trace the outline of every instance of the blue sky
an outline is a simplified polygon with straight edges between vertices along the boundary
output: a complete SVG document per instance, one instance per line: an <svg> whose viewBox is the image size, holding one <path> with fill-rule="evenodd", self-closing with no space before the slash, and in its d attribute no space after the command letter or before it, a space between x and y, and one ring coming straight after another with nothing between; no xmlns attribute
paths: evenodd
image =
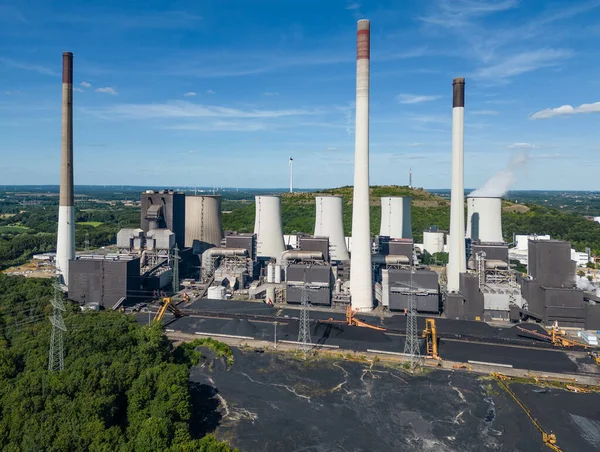
<svg viewBox="0 0 600 452"><path fill-rule="evenodd" d="M0 1L0 179L2 184L57 184L60 160L60 111L62 51L74 51L75 183L186 186L286 187L289 155L294 158L297 187L328 187L353 184L356 19L371 18L371 184L407 184L410 165L415 185L442 189L450 186L451 79L466 76L465 186L478 187L512 160L521 162L513 189L599 189L600 115L600 1L435 0L417 1L268 0L140 1Z"/></svg>

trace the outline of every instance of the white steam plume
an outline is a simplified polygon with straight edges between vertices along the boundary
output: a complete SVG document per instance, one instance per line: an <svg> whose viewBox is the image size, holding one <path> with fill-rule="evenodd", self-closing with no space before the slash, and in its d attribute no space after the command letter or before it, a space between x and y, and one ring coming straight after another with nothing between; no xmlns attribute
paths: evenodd
<svg viewBox="0 0 600 452"><path fill-rule="evenodd" d="M485 182L483 186L470 193L469 197L503 197L510 187L516 180L516 172L521 166L525 164L528 159L528 155L524 152L518 154L513 157L505 169L501 170Z"/></svg>

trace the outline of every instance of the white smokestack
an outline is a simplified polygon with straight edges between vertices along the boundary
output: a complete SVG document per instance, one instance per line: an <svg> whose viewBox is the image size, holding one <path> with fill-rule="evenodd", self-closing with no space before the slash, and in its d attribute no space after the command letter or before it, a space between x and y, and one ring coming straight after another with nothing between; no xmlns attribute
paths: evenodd
<svg viewBox="0 0 600 452"><path fill-rule="evenodd" d="M277 196L256 196L255 234L257 234L257 257L263 257L278 258L281 253L285 250L282 228L281 205L281 198Z"/></svg>
<svg viewBox="0 0 600 452"><path fill-rule="evenodd" d="M314 237L329 237L330 255L332 260L346 261L350 259L346 246L344 233L343 214L343 197L329 196L323 197L316 197L316 213Z"/></svg>
<svg viewBox="0 0 600 452"><path fill-rule="evenodd" d="M475 197L469 196L467 199L467 228L466 237L484 242L504 243L502 232L501 211L502 208L501 198L489 197Z"/></svg>
<svg viewBox="0 0 600 452"><path fill-rule="evenodd" d="M59 206L56 265L57 272L63 284L68 287L69 279L69 260L75 258L75 240L73 166L73 53L64 51L63 56L62 97L62 150Z"/></svg>
<svg viewBox="0 0 600 452"><path fill-rule="evenodd" d="M452 175L451 198L450 233L448 246L449 252L449 261L447 267L447 289L451 292L457 292L460 288L460 274L466 271L465 229L464 218L464 94L465 82L464 78L456 78L453 82L453 108L452 113L453 117L452 130Z"/></svg>
<svg viewBox="0 0 600 452"><path fill-rule="evenodd" d="M371 267L371 249L369 191L369 95L370 73L370 20L359 20L357 26L357 73L356 106L355 147L354 178L352 228L351 282L351 302L353 308L361 310L371 310L373 306Z"/></svg>
<svg viewBox="0 0 600 452"><path fill-rule="evenodd" d="M388 236L391 238L412 238L411 202L411 197L381 197L381 217L380 236Z"/></svg>
<svg viewBox="0 0 600 452"><path fill-rule="evenodd" d="M222 225L221 208L221 201L222 197L220 195L206 196L192 196L186 195L185 200L185 247L194 247L194 253L198 254L203 252L212 246L219 246L224 236Z"/></svg>
<svg viewBox="0 0 600 452"><path fill-rule="evenodd" d="M290 155L289 162L289 174L290 182L289 180L290 186L290 193L293 193L293 159Z"/></svg>

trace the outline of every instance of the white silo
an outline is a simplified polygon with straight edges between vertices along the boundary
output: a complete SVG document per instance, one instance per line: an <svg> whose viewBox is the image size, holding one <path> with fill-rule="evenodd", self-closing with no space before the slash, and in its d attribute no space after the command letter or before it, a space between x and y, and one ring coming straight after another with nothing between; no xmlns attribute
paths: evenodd
<svg viewBox="0 0 600 452"><path fill-rule="evenodd" d="M381 217L380 236L387 236L391 238L412 238L411 200L411 197L381 197Z"/></svg>
<svg viewBox="0 0 600 452"><path fill-rule="evenodd" d="M255 228L254 232L257 236L257 257L263 257L278 258L285 249L283 237L281 213L281 198L277 196L255 196L256 205Z"/></svg>
<svg viewBox="0 0 600 452"><path fill-rule="evenodd" d="M502 220L501 216L502 204L501 198L497 197L467 197L467 224L466 237L483 242L502 243L504 242L502 231Z"/></svg>
<svg viewBox="0 0 600 452"><path fill-rule="evenodd" d="M431 255L444 251L444 232L440 231L423 231L423 251L425 251Z"/></svg>
<svg viewBox="0 0 600 452"><path fill-rule="evenodd" d="M185 202L185 247L194 247L194 253L200 253L213 246L219 246L224 236L222 225L221 208L221 196L190 196L186 195Z"/></svg>
<svg viewBox="0 0 600 452"><path fill-rule="evenodd" d="M338 260L342 261L350 259L345 241L343 218L343 198L335 196L322 196L315 198L316 208L316 213L314 235L316 237L329 237L330 255L332 260Z"/></svg>

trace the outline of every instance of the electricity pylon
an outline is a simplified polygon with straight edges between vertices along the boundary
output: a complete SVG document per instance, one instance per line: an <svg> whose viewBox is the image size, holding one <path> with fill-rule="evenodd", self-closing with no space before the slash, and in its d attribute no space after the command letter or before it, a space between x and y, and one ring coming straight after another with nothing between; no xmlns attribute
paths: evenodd
<svg viewBox="0 0 600 452"><path fill-rule="evenodd" d="M420 359L420 349L417 326L417 309L414 291L415 291L414 278L415 268L411 267L410 280L409 295L407 311L407 319L406 338L404 350L404 353L409 356L410 367L413 368L417 365Z"/></svg>
<svg viewBox="0 0 600 452"><path fill-rule="evenodd" d="M173 253L173 268L172 291L174 295L179 291L180 287L179 272L179 250L176 244Z"/></svg>
<svg viewBox="0 0 600 452"><path fill-rule="evenodd" d="M65 309L63 302L63 297L58 280L54 285L54 296L51 302L53 306L53 315L49 318L52 325L52 329L50 343L48 370L51 372L64 370L64 348L63 333L66 332L66 328L63 317L63 313Z"/></svg>
<svg viewBox="0 0 600 452"><path fill-rule="evenodd" d="M298 337L299 349L306 355L312 347L311 333L310 330L310 319L308 306L309 302L308 295L309 290L306 278L307 271L310 267L310 265L304 268L304 276L301 295L301 304L299 326L299 333Z"/></svg>

